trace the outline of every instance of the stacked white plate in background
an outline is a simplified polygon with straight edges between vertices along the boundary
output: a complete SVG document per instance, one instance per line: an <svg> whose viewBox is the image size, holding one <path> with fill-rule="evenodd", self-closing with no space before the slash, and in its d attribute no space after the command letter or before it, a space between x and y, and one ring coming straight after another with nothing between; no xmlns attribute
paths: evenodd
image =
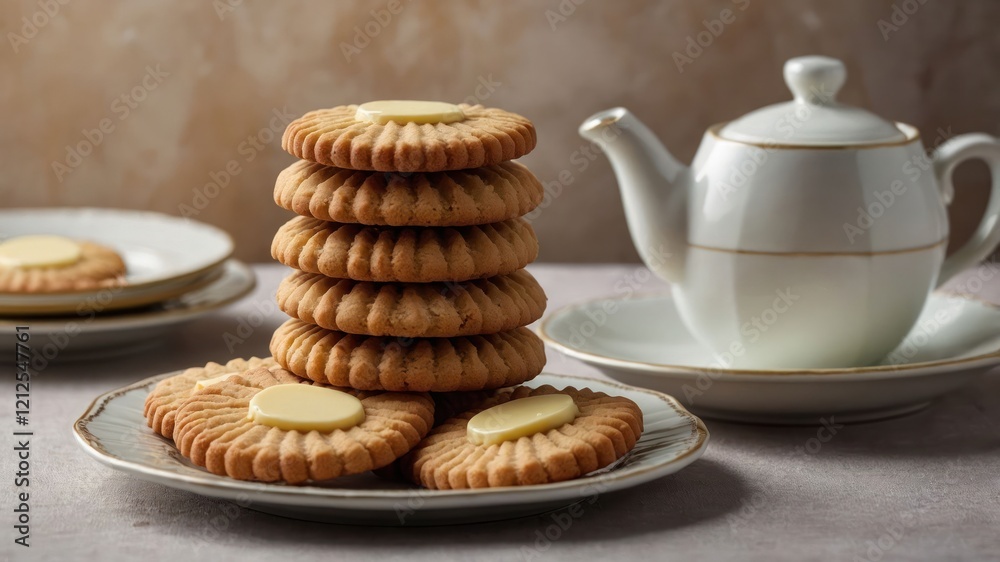
<svg viewBox="0 0 1000 562"><path fill-rule="evenodd" d="M232 302L249 293L255 286L254 274L244 263L231 258L235 244L225 231L197 221L150 212L92 208L0 209L0 241L22 235L47 234L94 242L116 250L125 262L127 285L118 288L50 293L0 293L0 335L14 334L18 326L29 326L37 348L48 340L62 359L127 353L155 346L167 332L182 323Z"/></svg>

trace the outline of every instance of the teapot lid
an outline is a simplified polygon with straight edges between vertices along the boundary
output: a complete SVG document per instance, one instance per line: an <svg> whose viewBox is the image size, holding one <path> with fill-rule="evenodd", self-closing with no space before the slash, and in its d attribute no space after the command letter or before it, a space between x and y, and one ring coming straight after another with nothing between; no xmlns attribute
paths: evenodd
<svg viewBox="0 0 1000 562"><path fill-rule="evenodd" d="M902 141L908 137L895 124L863 109L838 103L834 98L846 79L846 69L840 60L822 56L804 56L788 60L784 66L784 80L794 96L794 100L763 107L726 124L719 133L724 138L740 142L777 143L803 146L858 145Z"/></svg>

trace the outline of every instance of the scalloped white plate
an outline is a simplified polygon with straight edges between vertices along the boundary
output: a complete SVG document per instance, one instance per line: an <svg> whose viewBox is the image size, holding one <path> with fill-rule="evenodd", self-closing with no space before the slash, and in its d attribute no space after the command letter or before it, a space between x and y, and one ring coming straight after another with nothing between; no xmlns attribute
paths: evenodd
<svg viewBox="0 0 1000 562"><path fill-rule="evenodd" d="M596 367L612 379L673 394L699 415L742 422L789 424L819 424L824 417L833 417L838 421L865 421L910 413L926 407L932 399L962 386L1000 364L1000 307L960 295L939 292L932 294L913 330L899 347L878 365L857 368L797 370L743 370L726 368L723 362L689 335L669 294L622 299L617 297L597 299L562 308L548 315L537 328L543 340L558 351Z"/></svg>
<svg viewBox="0 0 1000 562"><path fill-rule="evenodd" d="M631 487L677 472L700 457L707 446L709 434L702 421L685 410L673 397L656 392L589 378L543 373L527 385L577 386L627 397L638 403L644 414L644 433L630 453L611 466L575 480L544 485L468 490L427 490L385 480L368 473L319 484L293 485L246 482L215 475L185 460L170 441L154 434L147 426L143 414L144 399L155 382L177 373L166 373L99 396L74 426L75 436L89 454L106 465L150 481L202 495L230 500L250 509L301 519L363 525L437 525L492 521L542 513L620 489Z"/></svg>
<svg viewBox="0 0 1000 562"><path fill-rule="evenodd" d="M126 264L128 285L121 288L53 293L18 293L0 292L0 315L20 315L74 313L81 307L102 312L151 304L186 292L194 284L206 284L210 277L233 252L234 244L229 235L221 229L193 220L145 211L93 208L17 208L0 210L0 240L22 235L49 234L90 241L110 247L121 255Z"/></svg>

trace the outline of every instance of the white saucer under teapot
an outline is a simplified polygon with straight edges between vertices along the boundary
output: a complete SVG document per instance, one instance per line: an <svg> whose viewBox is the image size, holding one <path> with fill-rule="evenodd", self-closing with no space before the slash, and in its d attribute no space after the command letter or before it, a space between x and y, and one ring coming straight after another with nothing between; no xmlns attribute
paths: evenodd
<svg viewBox="0 0 1000 562"><path fill-rule="evenodd" d="M932 400L966 385L1000 365L1000 307L976 299L938 291L932 294L920 318L902 344L872 366L819 369L737 369L730 364L731 357L707 350L685 330L670 294L648 294L629 298L617 295L575 304L550 312L537 328L545 342L559 353L549 353L548 368L573 368L563 355L595 367L612 379L674 395L700 416L737 421L786 424L816 424L827 418L847 422L875 420L920 410ZM980 268L976 274L998 275L995 269ZM964 280L967 286L978 282L978 275Z"/></svg>

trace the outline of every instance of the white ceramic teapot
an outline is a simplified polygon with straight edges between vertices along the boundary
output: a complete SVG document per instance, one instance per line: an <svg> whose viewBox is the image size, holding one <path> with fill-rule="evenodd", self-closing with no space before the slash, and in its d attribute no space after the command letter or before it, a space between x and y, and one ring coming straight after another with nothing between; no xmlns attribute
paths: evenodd
<svg viewBox="0 0 1000 562"><path fill-rule="evenodd" d="M885 120L865 110L839 104L834 99L847 74L841 61L816 55L788 60L783 70L794 100L761 108L731 122L708 128L690 168L674 159L646 126L623 107L597 113L580 126L581 135L599 145L610 158L620 187L632 239L647 267L669 282L684 322L695 337L716 352L721 367L764 369L834 368L872 364L892 350L913 326L930 291L960 271L986 258L1000 240L1000 141L986 134L966 134L950 139L928 157L915 127ZM970 157L986 160L994 176L986 214L971 240L945 259L949 231L946 209L952 198L952 170Z"/></svg>

